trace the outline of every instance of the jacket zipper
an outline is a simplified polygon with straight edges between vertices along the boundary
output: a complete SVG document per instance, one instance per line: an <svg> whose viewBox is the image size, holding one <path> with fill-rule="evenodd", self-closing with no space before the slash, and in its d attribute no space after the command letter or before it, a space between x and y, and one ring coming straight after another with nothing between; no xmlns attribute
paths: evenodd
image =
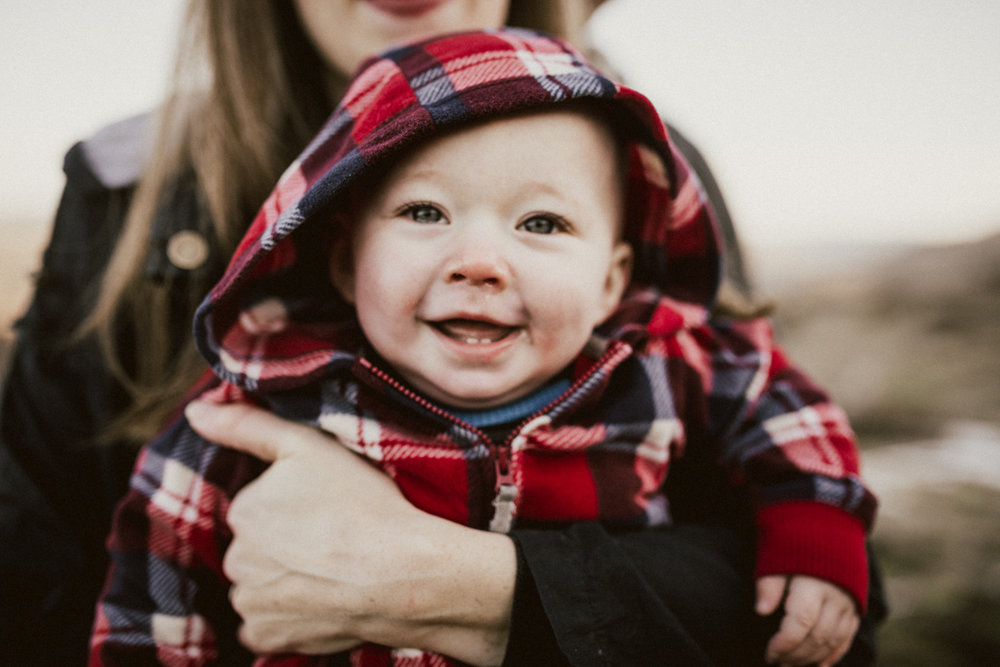
<svg viewBox="0 0 1000 667"><path fill-rule="evenodd" d="M498 445L481 430L461 420L415 393L366 359L360 357L356 362L367 372L396 392L433 414L476 434L481 442L487 443L494 465L495 476L493 505L494 515L490 522L489 529L494 532L508 532L513 520L516 504L517 488L510 468L509 453L509 446ZM507 517L506 521L498 519L503 516Z"/></svg>
<svg viewBox="0 0 1000 667"><path fill-rule="evenodd" d="M510 456L511 450L509 437L503 445L497 446L492 445L495 455L495 494L492 503L495 511L489 525L490 532L508 533L512 527L516 512L518 490L510 465Z"/></svg>
<svg viewBox="0 0 1000 667"><path fill-rule="evenodd" d="M551 411L551 407L560 404L576 392L596 374L613 361L616 365L633 352L631 346L619 341L613 343L610 347L593 365L589 371L572 383L570 387L546 406L536 411L521 422L511 432L500 446L495 448L496 485L493 505L495 509L490 525L490 531L508 533L516 516L518 487L510 466L510 460L514 441L523 436L525 428L538 420L547 413Z"/></svg>
<svg viewBox="0 0 1000 667"><path fill-rule="evenodd" d="M551 406L558 404L574 393L613 360L619 362L631 353L631 346L620 341L613 344L598 360L589 371L579 378L560 396L522 421L501 444L494 443L483 431L461 420L415 393L366 359L360 357L356 362L369 373L398 393L431 413L478 435L481 441L487 443L494 463L495 476L493 505L494 513L488 528L492 532L509 533L516 516L518 489L511 466L511 457L514 439L522 435L523 428L550 411Z"/></svg>
<svg viewBox="0 0 1000 667"><path fill-rule="evenodd" d="M509 452L513 442L521 433L526 426L552 410L552 406L562 403L570 396L576 392L595 375L613 361L615 366L632 353L632 346L620 341L612 342L610 347L593 365L587 372L571 384L565 391L546 406L533 413L526 418L508 435L503 444L503 448Z"/></svg>

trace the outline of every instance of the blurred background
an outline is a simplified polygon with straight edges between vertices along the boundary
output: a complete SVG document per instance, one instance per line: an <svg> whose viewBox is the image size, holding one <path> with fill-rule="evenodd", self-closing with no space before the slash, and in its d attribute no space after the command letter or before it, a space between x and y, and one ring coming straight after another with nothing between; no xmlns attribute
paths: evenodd
<svg viewBox="0 0 1000 667"><path fill-rule="evenodd" d="M753 4L730 0L609 0L591 21L590 38L628 82L651 97L667 118L703 151L727 199L760 297L775 302L779 333L794 359L827 386L850 414L862 444L864 474L883 502L874 538L885 569L892 615L882 634L882 665L1000 665L1000 4L992 0L774 0ZM61 162L67 148L109 122L154 107L168 75L181 5L180 0L95 0L85 3L36 0L0 9L0 156L0 364L13 335L12 323L25 305L62 185Z"/></svg>

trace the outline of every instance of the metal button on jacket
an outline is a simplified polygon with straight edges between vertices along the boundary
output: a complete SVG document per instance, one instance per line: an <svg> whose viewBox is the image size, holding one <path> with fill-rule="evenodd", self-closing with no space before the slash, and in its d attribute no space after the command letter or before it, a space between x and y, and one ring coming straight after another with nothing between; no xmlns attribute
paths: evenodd
<svg viewBox="0 0 1000 667"><path fill-rule="evenodd" d="M175 267L185 270L192 270L201 266L208 259L209 250L207 241L200 233L190 230L182 230L173 234L168 240L166 251L168 259Z"/></svg>

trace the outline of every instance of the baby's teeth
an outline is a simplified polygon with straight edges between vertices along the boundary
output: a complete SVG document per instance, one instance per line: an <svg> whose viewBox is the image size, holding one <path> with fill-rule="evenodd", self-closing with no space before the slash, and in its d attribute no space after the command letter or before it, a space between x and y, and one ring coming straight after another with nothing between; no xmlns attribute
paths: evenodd
<svg viewBox="0 0 1000 667"><path fill-rule="evenodd" d="M481 344L485 344L491 342L489 339L482 339L470 337L466 337L462 340L467 344L472 344L476 345Z"/></svg>

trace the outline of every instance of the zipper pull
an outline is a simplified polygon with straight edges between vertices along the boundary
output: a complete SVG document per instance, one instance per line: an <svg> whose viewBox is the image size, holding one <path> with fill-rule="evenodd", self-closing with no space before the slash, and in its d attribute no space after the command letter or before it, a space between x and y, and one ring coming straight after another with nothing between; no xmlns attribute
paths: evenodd
<svg viewBox="0 0 1000 667"><path fill-rule="evenodd" d="M493 501L494 513L489 525L490 532L508 533L512 526L516 511L517 488L510 470L508 457L510 450L506 447L499 447L497 454L497 459L495 464L496 472L496 494Z"/></svg>

